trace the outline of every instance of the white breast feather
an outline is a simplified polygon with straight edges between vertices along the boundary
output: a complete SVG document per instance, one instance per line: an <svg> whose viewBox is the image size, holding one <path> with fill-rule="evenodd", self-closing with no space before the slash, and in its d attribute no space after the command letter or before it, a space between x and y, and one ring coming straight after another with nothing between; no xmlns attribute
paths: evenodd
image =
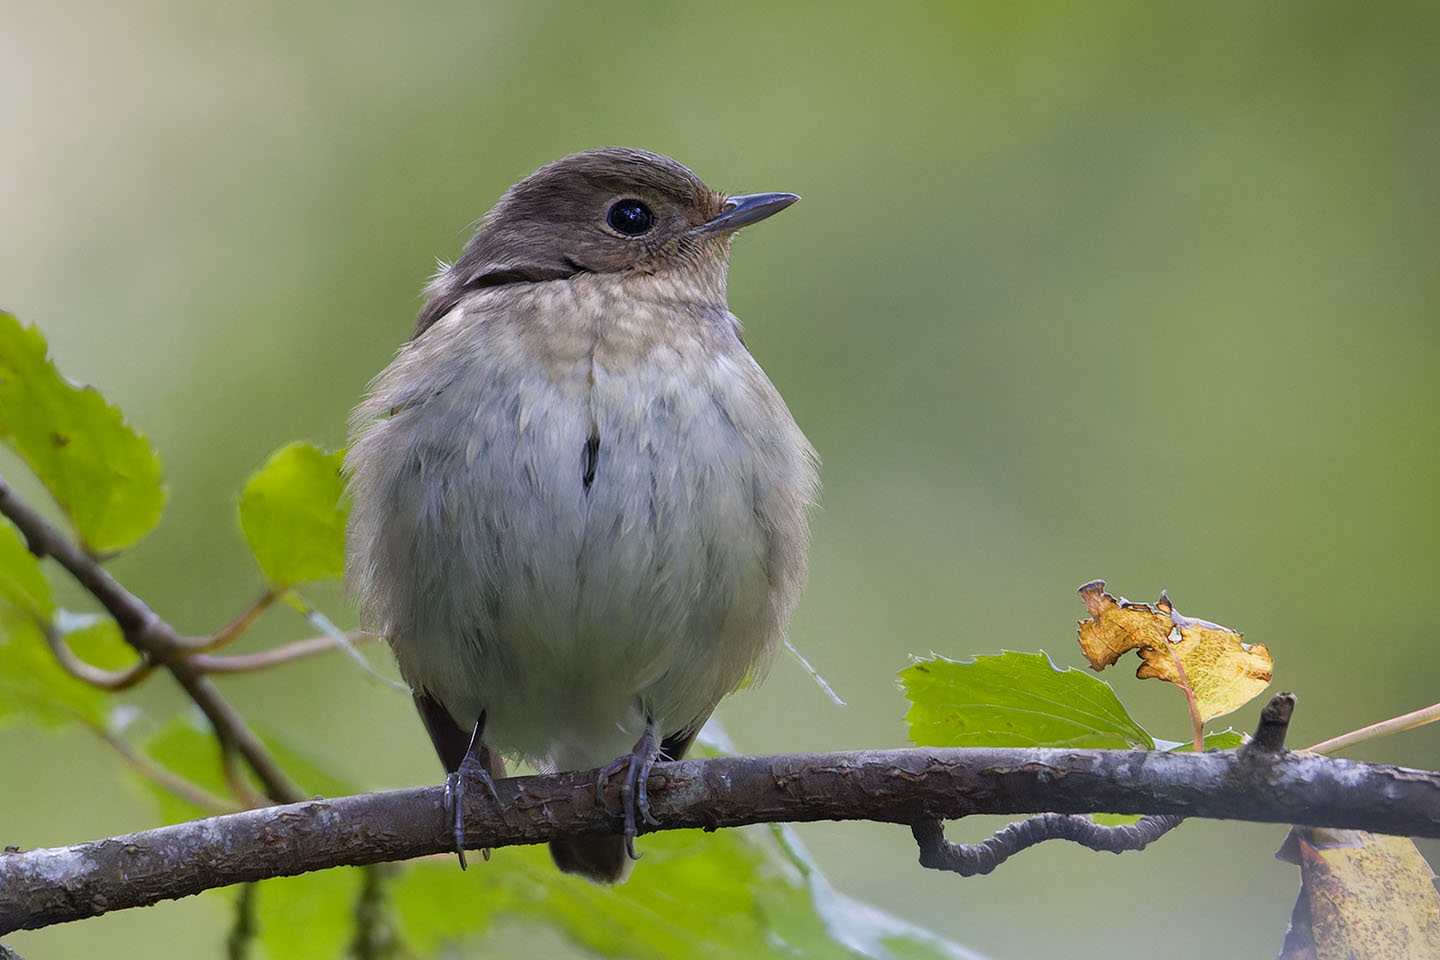
<svg viewBox="0 0 1440 960"><path fill-rule="evenodd" d="M459 307L401 353L357 412L348 468L352 476L351 576L369 626L388 637L407 682L437 698L465 730L486 710L488 743L558 769L586 769L629 751L651 711L665 734L693 727L748 676L764 667L785 630L805 577L806 510L816 495L814 455L774 388L735 336L734 317L657 300L637 312L615 310L617 278L585 277L535 286L525 297L485 295ZM588 493L582 482L584 447L593 427L601 438L594 482ZM582 302L570 285L594 283Z"/></svg>

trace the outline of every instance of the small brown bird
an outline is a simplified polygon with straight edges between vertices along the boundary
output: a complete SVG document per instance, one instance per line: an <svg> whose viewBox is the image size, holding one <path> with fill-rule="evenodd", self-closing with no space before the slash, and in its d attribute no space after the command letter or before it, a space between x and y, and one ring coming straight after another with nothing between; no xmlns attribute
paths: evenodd
<svg viewBox="0 0 1440 960"><path fill-rule="evenodd" d="M816 457L781 398L743 343L740 322L727 309L726 284L732 234L793 204L794 194L718 195L674 159L637 149L601 148L567 156L515 184L483 219L462 256L431 282L414 334L353 414L353 442L346 462L354 503L349 538L351 580L362 603L363 624L387 638L453 786L462 763L478 777L503 776L500 754L524 757L544 769L624 771L625 836L573 836L550 845L559 868L603 883L628 876L638 814L650 818L643 785L657 755L679 759L720 700L767 665L791 620L807 571L807 510L817 497Z"/></svg>

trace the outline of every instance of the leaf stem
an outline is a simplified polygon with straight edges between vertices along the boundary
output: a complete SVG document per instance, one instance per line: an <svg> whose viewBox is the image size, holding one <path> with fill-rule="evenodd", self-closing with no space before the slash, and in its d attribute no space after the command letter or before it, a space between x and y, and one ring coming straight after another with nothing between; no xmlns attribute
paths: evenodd
<svg viewBox="0 0 1440 960"><path fill-rule="evenodd" d="M1192 723L1194 753L1204 753L1204 745L1203 722L1182 661L1172 650L1170 654L1172 661L1176 667L1181 687L1185 695Z"/></svg>

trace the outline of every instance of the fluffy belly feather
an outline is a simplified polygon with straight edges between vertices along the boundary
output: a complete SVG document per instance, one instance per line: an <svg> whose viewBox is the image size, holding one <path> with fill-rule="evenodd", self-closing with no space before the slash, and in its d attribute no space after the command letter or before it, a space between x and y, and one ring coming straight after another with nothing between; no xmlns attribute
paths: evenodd
<svg viewBox="0 0 1440 960"><path fill-rule="evenodd" d="M351 553L365 559L358 578L366 609L379 616L406 680L439 700L465 730L485 711L488 743L562 770L600 764L630 750L650 713L666 734L694 727L751 672L764 667L788 621L804 572L805 511L815 484L809 449L773 388L743 349L719 351L649 335L654 322L633 329L614 324L567 330L471 328L469 340L446 345L471 351L464 375L416 394L385 398L383 374L371 406L396 412L361 432L350 454L355 504ZM510 362L535 346L531 335L544 335L544 364Z"/></svg>

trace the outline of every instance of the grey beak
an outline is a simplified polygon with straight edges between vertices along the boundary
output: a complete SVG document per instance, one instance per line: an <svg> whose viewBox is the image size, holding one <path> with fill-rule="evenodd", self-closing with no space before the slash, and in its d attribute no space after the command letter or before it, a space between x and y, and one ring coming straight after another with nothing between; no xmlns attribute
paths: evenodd
<svg viewBox="0 0 1440 960"><path fill-rule="evenodd" d="M782 192L732 196L727 199L721 213L699 227L698 231L713 235L734 231L774 215L800 199L798 195Z"/></svg>

